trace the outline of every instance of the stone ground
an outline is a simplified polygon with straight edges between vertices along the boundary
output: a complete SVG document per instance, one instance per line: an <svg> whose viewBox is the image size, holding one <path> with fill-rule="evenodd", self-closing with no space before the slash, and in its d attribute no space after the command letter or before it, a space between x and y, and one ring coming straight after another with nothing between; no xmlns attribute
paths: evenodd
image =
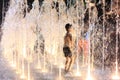
<svg viewBox="0 0 120 80"><path fill-rule="evenodd" d="M61 70L61 74L59 74L60 68L59 70L58 66L52 65L52 71L51 71L44 73L43 74L42 69L37 69L34 67L35 65L31 63L30 67L31 71L30 69L31 73L29 74L32 75L30 79L31 80L86 80L85 77L86 79L87 72L86 68L87 68L86 66L82 67L80 67L81 73L82 76L76 76L72 75L77 72L74 72L75 68L72 72L66 73L65 74L63 67ZM15 73L15 70L10 66L8 61L6 61L6 59L2 57L1 53L0 55L0 80L29 80L27 79L20 79L20 75ZM111 79L110 76L110 72L104 71L105 72L101 72L101 70L94 70L92 71L93 75L94 78L96 78L91 80L114 80L116 79ZM50 69L50 66L48 66L48 69ZM61 77L58 76L61 75ZM117 80L119 80L118 78Z"/></svg>
<svg viewBox="0 0 120 80"><path fill-rule="evenodd" d="M3 58L1 54L0 55L0 80L18 80L17 77L18 76L10 66L7 61Z"/></svg>

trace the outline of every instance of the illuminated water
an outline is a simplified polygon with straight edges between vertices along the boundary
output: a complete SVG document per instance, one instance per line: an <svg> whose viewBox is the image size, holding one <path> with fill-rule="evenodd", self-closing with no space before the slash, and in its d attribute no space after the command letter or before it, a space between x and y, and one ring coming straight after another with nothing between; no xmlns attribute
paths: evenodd
<svg viewBox="0 0 120 80"><path fill-rule="evenodd" d="M85 9L84 11L84 6L82 1L77 1L76 8L75 7L74 9L75 5L66 10L66 8L65 3L61 0L58 7L59 9L58 13L55 8L51 8L52 2L52 0L45 0L39 10L39 5L38 0L34 0L33 7L30 12L26 12L26 16L25 17L23 9L27 10L27 5L24 4L24 0L11 0L10 6L6 14L5 20L3 26L2 25L3 31L2 41L1 43L3 50L3 55L12 66L15 70L16 74L19 74L21 79L28 80L67 80L65 79L74 80L72 79L78 80L82 79L83 80L101 80L101 76L104 76L105 80L107 78L111 78L111 76L109 73L105 75L104 75L106 73L110 71L109 70L105 70L104 65L105 46L104 42L105 32L105 20L103 20L103 45L102 60L102 64L100 69L96 69L94 66L94 50L95 46L94 44L95 42L93 37L93 41L91 41L92 37L96 34L94 33L95 29L95 21L98 20L96 10L91 11L91 7L92 5L88 3L89 11L89 22L88 28L86 32L87 36L85 38L88 42L87 56L82 55L82 58L81 56L79 50L78 52L79 46L79 39L84 39L83 35L81 34L83 33L85 28L84 17ZM74 37L76 37L76 50L77 56L71 72L67 73L64 72L64 68L65 58L62 51L64 40L65 31L64 27L66 23L71 23L73 26L75 30ZM117 36L116 37L116 55L115 76L119 77L117 56L118 50L118 40ZM116 26L117 32L116 30L116 35L117 35L118 31L118 26ZM45 50L43 51L40 46L44 44L44 48L43 46L41 47ZM103 17L105 17L105 12L104 12ZM85 52L84 48L83 50L83 54ZM84 40L82 43L85 44ZM93 45L91 48L91 44ZM27 3L26 0L25 3ZM104 6L103 9L104 10Z"/></svg>

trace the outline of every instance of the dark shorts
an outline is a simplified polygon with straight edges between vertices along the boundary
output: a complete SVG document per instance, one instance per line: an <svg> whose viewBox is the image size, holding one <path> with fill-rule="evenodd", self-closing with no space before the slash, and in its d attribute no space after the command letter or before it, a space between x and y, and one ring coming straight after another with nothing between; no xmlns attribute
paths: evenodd
<svg viewBox="0 0 120 80"><path fill-rule="evenodd" d="M72 53L69 47L63 47L64 56L67 57L71 57L72 55Z"/></svg>

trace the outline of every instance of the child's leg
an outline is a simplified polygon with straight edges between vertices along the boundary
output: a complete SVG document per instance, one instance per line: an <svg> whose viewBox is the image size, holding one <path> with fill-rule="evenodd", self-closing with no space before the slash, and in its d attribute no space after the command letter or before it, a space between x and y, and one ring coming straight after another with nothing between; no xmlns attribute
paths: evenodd
<svg viewBox="0 0 120 80"><path fill-rule="evenodd" d="M65 68L65 70L67 70L68 58L66 56Z"/></svg>
<svg viewBox="0 0 120 80"><path fill-rule="evenodd" d="M70 60L69 57L66 57L65 67L65 71L69 70L68 69L69 64Z"/></svg>
<svg viewBox="0 0 120 80"><path fill-rule="evenodd" d="M86 65L88 63L88 59L89 49L89 45L87 41L86 42L85 46L84 44L85 51L85 55Z"/></svg>
<svg viewBox="0 0 120 80"><path fill-rule="evenodd" d="M68 71L70 71L73 63L73 57L68 58L70 59L68 67Z"/></svg>
<svg viewBox="0 0 120 80"><path fill-rule="evenodd" d="M71 58L71 61L69 69L70 71L76 59L77 55L74 54Z"/></svg>

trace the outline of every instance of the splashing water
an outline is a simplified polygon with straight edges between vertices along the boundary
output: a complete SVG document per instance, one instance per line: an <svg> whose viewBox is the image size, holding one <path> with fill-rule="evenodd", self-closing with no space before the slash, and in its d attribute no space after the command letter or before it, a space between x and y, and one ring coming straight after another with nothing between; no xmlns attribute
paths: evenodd
<svg viewBox="0 0 120 80"><path fill-rule="evenodd" d="M26 1L22 0L11 0L9 9L7 11L4 23L2 27L3 33L1 44L3 48L3 54L6 59L11 62L22 77L28 80L31 80L32 74L35 73L31 70L35 71L36 66L38 67L37 71L45 75L59 76L59 80L64 80L63 77L67 79L67 77L63 75L63 65L65 61L62 50L64 42L64 36L66 32L64 27L66 23L71 23L75 29L75 34L73 36L77 38L76 43L76 49L77 57L74 65L77 71L76 74L78 74L77 77L83 76L83 80L85 75L80 74L85 73L89 79L90 78L91 78L93 70L91 68L91 64L94 65L95 41L94 37L92 42L91 38L92 39L91 37L96 35L95 34L94 32L95 28L96 16L98 13L94 13L91 10L92 6L89 1L85 4L88 6L89 10L89 25L86 30L86 25L84 20L86 9L84 12L84 6L82 1L76 1L76 4L72 5L73 4L67 4L67 6L71 5L71 7L67 8L63 0L54 2L58 3L57 2L59 3L57 10L57 6L53 4L53 0L44 0L42 6L39 7L39 1L35 0L32 5L33 7L30 12L27 12L27 0ZM105 61L104 63L105 53L105 40L104 42L105 34L105 23L103 19L103 39L102 66L101 64L103 72L104 71L104 67ZM85 65L86 70L81 70L84 69L82 66L81 68L80 54L78 53L82 53L85 54L85 52L87 52L87 66ZM86 51L85 51L83 47L83 53L82 51L80 52L78 51L79 47L79 39L83 38L88 42ZM116 54L116 73L118 73L118 65L117 56ZM117 55L118 50L117 46L118 42L117 37L116 40L116 53ZM49 73L50 71L51 69L51 72L58 71L57 75L56 73ZM105 19L105 11L103 11L103 18ZM43 47L42 45L43 51L39 48L41 48L41 43L45 46ZM37 46L37 51L39 52L35 52L36 44ZM118 34L118 30L117 29L116 34L117 35ZM85 34L87 35L83 37L84 33ZM70 75L73 76L74 72ZM105 10L105 7L103 7L103 10ZM90 47L92 43L93 47ZM85 44L84 40L82 43ZM85 63L84 60L83 59L83 63ZM56 70L56 66L57 68L59 70ZM93 14L91 15L92 12ZM93 33L94 35L91 34ZM33 65L30 64L35 64Z"/></svg>

